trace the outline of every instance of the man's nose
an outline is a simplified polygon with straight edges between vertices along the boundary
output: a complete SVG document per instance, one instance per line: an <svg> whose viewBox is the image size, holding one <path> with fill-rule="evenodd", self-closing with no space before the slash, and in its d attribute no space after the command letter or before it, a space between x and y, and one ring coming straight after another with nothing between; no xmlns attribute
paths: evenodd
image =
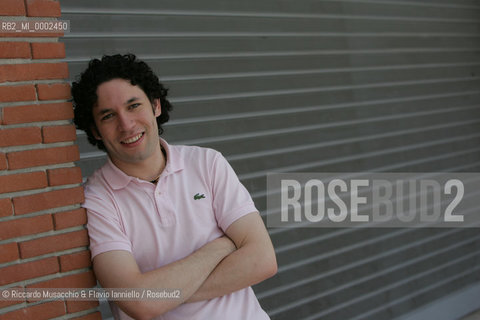
<svg viewBox="0 0 480 320"><path fill-rule="evenodd" d="M131 118L128 114L118 115L118 125L120 130L123 131L127 131L131 129L134 125L134 122L132 116Z"/></svg>

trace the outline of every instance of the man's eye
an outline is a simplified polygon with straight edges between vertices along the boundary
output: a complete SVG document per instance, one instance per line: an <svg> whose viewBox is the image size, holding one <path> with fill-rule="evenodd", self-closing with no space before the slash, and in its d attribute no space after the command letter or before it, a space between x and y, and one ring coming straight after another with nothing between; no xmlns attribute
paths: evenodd
<svg viewBox="0 0 480 320"><path fill-rule="evenodd" d="M140 106L140 103L136 103L129 106L130 109L134 109Z"/></svg>
<svg viewBox="0 0 480 320"><path fill-rule="evenodd" d="M109 113L111 114L108 114L104 115L101 119L102 121L110 119L113 115L114 114Z"/></svg>

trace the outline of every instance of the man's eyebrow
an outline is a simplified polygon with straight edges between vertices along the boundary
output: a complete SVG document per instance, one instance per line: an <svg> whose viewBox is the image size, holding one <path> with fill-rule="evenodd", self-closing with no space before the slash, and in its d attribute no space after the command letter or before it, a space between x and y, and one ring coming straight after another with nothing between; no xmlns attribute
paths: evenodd
<svg viewBox="0 0 480 320"><path fill-rule="evenodd" d="M96 113L99 115L103 115L112 111L112 109L109 109L108 108L100 110Z"/></svg>
<svg viewBox="0 0 480 320"><path fill-rule="evenodd" d="M137 100L139 100L139 98L137 97L133 97L131 98L128 100L127 100L125 104L129 104Z"/></svg>

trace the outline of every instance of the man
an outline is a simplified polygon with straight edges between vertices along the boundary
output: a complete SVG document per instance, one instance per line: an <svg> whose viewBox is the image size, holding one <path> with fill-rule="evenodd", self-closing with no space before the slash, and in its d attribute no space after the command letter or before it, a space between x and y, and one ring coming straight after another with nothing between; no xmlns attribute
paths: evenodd
<svg viewBox="0 0 480 320"><path fill-rule="evenodd" d="M182 299L147 299L140 301L118 301L111 306L115 319L269 319L260 306L250 286L274 275L277 270L276 258L269 236L250 196L222 155L211 149L196 147L170 145L158 136L163 132L160 125L169 120L170 104L166 98L167 91L159 82L157 77L148 66L133 55L114 55L92 60L77 82L72 85L76 126L85 131L91 143L108 153L107 163L90 177L85 186L85 206L88 214L88 227L94 272L101 285L106 288L138 288L179 289Z"/></svg>

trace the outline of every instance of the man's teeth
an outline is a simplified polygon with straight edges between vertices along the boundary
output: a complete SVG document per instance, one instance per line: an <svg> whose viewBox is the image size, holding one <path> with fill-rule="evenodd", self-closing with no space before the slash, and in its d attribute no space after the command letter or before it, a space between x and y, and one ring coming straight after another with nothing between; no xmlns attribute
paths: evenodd
<svg viewBox="0 0 480 320"><path fill-rule="evenodd" d="M123 141L123 143L128 144L133 143L140 139L142 137L143 133L141 133L136 136L129 139Z"/></svg>

